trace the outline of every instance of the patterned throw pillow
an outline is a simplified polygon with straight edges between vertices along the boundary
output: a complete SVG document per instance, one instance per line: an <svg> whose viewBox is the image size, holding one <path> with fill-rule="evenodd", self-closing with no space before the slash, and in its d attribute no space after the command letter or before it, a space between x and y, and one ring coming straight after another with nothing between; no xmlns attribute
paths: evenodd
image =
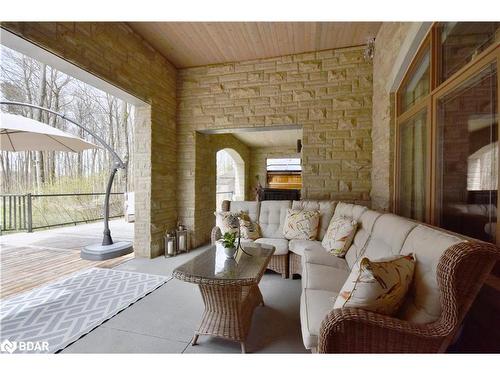
<svg viewBox="0 0 500 375"><path fill-rule="evenodd" d="M333 217L330 223L322 241L322 246L330 253L338 257L344 257L352 243L354 237L356 233L358 223L355 220L343 217Z"/></svg>
<svg viewBox="0 0 500 375"><path fill-rule="evenodd" d="M246 239L255 240L261 237L259 227L257 223L252 222L251 218L249 217L247 213L241 213L239 220L241 234L241 238Z"/></svg>
<svg viewBox="0 0 500 375"><path fill-rule="evenodd" d="M395 315L402 304L410 286L413 278L415 263L415 258L413 254L403 256L399 256L390 259L375 261L371 261L365 257L359 263L354 266L352 271L342 288L334 303L334 308L342 308L344 307L359 308L387 315Z"/></svg>
<svg viewBox="0 0 500 375"><path fill-rule="evenodd" d="M221 231L222 236L226 233L238 233L239 227L239 217L241 213L227 212L215 212L214 214L216 217L216 225Z"/></svg>
<svg viewBox="0 0 500 375"><path fill-rule="evenodd" d="M320 211L308 211L304 210L288 209L283 229L283 234L285 238L290 240L292 239L315 240L317 235L320 215Z"/></svg>

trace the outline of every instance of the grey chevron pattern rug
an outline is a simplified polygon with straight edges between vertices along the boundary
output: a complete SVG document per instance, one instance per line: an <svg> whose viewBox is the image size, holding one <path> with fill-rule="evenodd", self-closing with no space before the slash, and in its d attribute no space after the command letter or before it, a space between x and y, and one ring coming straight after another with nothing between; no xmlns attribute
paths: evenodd
<svg viewBox="0 0 500 375"><path fill-rule="evenodd" d="M161 276L102 268L92 268L75 274L56 282L10 298L0 301L0 348L2 353L54 353L64 348L105 321L165 283L170 278Z"/></svg>

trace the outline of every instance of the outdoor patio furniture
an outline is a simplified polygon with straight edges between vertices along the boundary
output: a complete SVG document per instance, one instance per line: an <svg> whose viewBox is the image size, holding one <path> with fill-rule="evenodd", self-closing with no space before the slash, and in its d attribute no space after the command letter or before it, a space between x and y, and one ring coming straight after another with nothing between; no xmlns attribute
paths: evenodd
<svg viewBox="0 0 500 375"><path fill-rule="evenodd" d="M301 266L301 258L306 247L323 239L335 209L336 202L325 200L310 200L292 201L277 200L260 202L252 201L223 201L221 207L222 211L228 211L237 213L242 211L247 213L253 222L258 223L261 230L262 238L255 240L255 243L267 244L276 247L275 252L268 266L268 268L282 275L283 278L302 273ZM286 215L286 211L290 208L297 209L318 210L320 213L320 220L317 241L295 240L287 240L283 234L283 227ZM218 227L213 227L211 238L213 245L221 237L221 233ZM246 242L254 242L251 240L243 240Z"/></svg>
<svg viewBox="0 0 500 375"><path fill-rule="evenodd" d="M290 275L297 274L302 275L301 316L301 327L304 346L314 352L444 352L459 330L464 317L500 254L500 249L494 245L392 214L378 212L361 205L330 201L304 200L300 201L224 202L221 209L233 212L245 211L261 226L263 237L253 242L272 244L278 248L274 255L275 265L271 261L267 268L282 273L285 267L281 261L285 259ZM333 303L355 264L365 256L373 260L411 252L416 255L417 262L413 285L405 303L397 316L391 317L356 309L333 309ZM286 208L320 210L320 219L317 240L286 240L282 234ZM358 221L358 228L352 244L344 258L333 256L326 251L321 242L332 217L346 217ZM215 227L212 233L212 241L216 240L221 232Z"/></svg>
<svg viewBox="0 0 500 375"><path fill-rule="evenodd" d="M175 269L172 274L177 279L188 282L198 284L204 301L205 307L201 322L193 337L192 345L196 345L199 335L211 335L239 342L241 346L241 351L245 354L245 343L251 324L253 311L260 304L264 305L263 297L259 289L258 284L274 252L274 247L260 244L246 244L243 252L240 248L235 258L227 258L222 247L214 246Z"/></svg>

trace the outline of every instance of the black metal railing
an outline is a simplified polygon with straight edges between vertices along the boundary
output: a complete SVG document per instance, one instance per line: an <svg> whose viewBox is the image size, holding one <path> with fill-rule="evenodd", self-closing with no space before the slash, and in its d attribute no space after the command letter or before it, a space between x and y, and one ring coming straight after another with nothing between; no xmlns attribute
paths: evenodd
<svg viewBox="0 0 500 375"><path fill-rule="evenodd" d="M103 218L103 205L105 193L71 193L49 194L0 194L0 233L12 231L26 231L31 232L35 229L39 229L72 224L74 225L99 220ZM124 193L111 193L110 204L110 218L123 216L123 205Z"/></svg>

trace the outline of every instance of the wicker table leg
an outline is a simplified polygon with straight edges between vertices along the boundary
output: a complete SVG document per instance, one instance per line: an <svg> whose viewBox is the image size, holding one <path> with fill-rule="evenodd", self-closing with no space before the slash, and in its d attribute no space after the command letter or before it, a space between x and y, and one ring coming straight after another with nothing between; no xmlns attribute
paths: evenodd
<svg viewBox="0 0 500 375"><path fill-rule="evenodd" d="M257 283L249 286L227 285L221 286L204 284L199 286L205 306L205 308L199 328L195 332L191 345L196 345L199 335L208 335L215 336L239 342L243 353L247 351L244 342L248 334L251 323L253 311L258 305L263 304L263 298Z"/></svg>

